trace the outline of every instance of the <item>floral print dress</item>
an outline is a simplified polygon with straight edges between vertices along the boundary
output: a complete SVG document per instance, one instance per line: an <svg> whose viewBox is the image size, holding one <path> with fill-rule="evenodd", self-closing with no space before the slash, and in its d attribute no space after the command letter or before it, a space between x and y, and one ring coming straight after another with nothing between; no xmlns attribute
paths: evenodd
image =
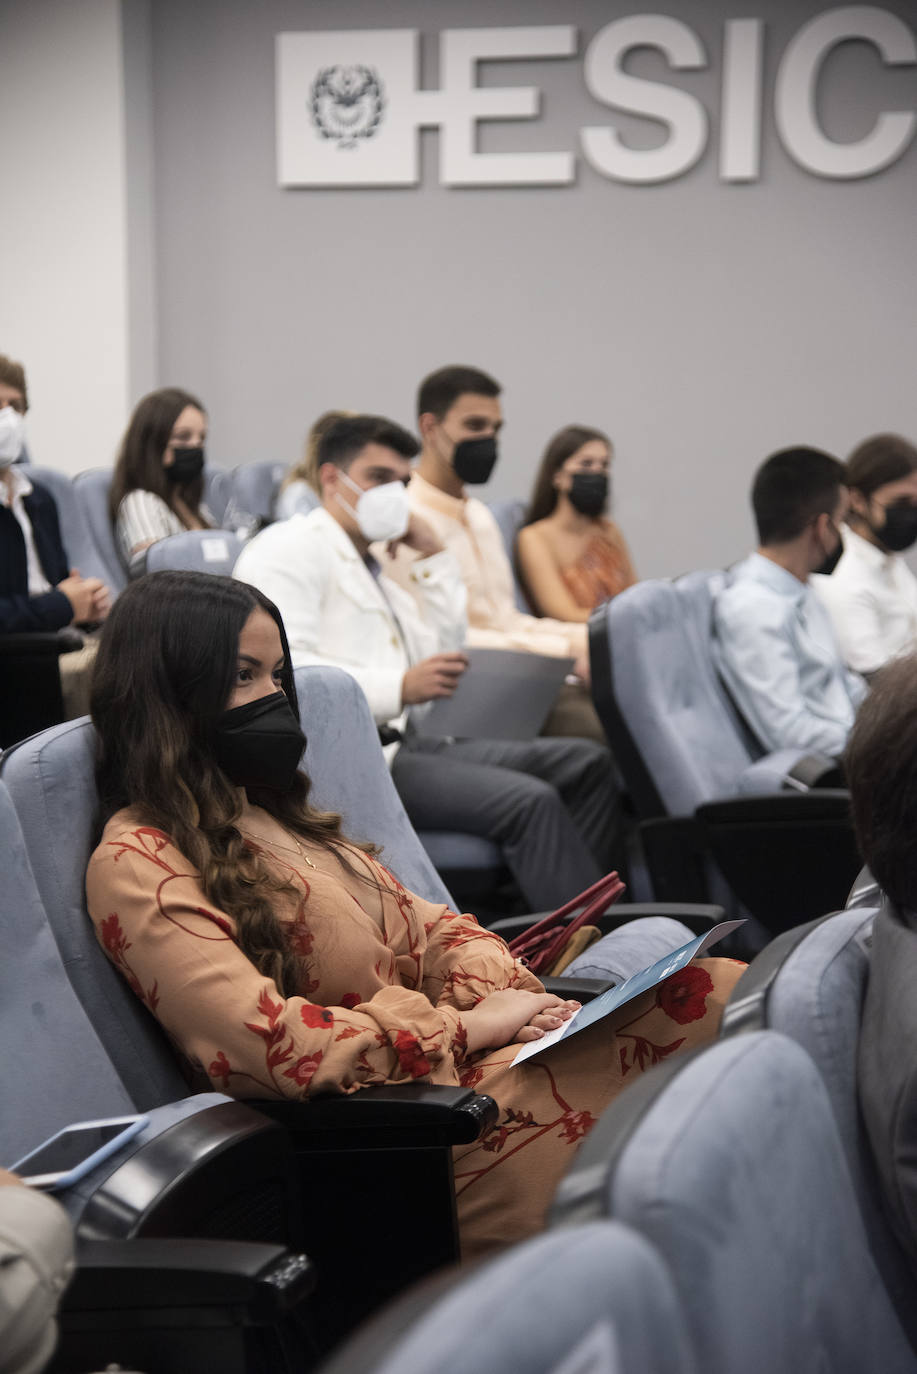
<svg viewBox="0 0 917 1374"><path fill-rule="evenodd" d="M541 991L540 982L470 915L459 915L407 892L381 864L352 848L348 858L370 881L348 874L331 854L297 840L265 812L247 805L237 826L268 869L291 886L277 903L301 971L298 995L285 998L237 946L233 919L207 901L193 868L164 833L121 811L109 821L87 871L89 913L108 956L167 1032L181 1055L217 1089L239 1097L305 1097L313 1091L352 1091L362 1084L419 1080L470 1086L497 1099L499 1122L478 1141L455 1149L456 1192L465 1257L516 1241L542 1228L554 1191L583 1137L616 1094L652 1062L716 1036L721 1010L744 966L722 959L702 960L586 1031L513 1069L518 1046L467 1054L462 1014L492 991L511 988Z"/></svg>

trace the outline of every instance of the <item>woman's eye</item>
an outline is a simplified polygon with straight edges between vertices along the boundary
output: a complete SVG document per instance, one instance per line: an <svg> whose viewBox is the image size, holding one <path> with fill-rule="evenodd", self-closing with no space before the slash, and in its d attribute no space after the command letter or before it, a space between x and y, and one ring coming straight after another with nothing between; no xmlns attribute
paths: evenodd
<svg viewBox="0 0 917 1374"><path fill-rule="evenodd" d="M272 677L273 681L278 685L282 685L283 675L283 670L279 669L273 672Z"/></svg>
<svg viewBox="0 0 917 1374"><path fill-rule="evenodd" d="M252 673L250 668L243 668L238 670L237 677L239 682L243 682L246 683L252 681Z"/></svg>

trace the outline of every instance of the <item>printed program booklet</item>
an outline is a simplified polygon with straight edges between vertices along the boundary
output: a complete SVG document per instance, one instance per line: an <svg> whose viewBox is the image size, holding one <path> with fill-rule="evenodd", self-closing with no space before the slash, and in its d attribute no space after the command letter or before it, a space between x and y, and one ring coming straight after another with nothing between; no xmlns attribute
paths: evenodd
<svg viewBox="0 0 917 1374"><path fill-rule="evenodd" d="M517 1065L606 1017L641 994L660 984L695 959L702 956L709 948L743 924L743 919L721 923L666 955L649 967L632 975L627 979L586 1004L559 1028L546 1034L543 1038L524 1045L512 1062Z"/></svg>

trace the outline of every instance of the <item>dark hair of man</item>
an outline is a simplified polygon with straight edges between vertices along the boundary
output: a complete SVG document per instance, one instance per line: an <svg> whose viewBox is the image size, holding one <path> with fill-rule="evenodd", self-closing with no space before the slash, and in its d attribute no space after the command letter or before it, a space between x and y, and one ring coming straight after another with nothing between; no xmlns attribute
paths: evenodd
<svg viewBox="0 0 917 1374"><path fill-rule="evenodd" d="M330 463L345 471L368 444L373 443L392 449L403 458L410 459L416 456L420 450L420 445L412 434L394 422L380 416L360 414L339 419L327 427L319 439L317 447L317 464Z"/></svg>
<svg viewBox="0 0 917 1374"><path fill-rule="evenodd" d="M524 521L525 526L549 517L556 507L559 494L554 484L555 475L567 460L588 442L598 441L611 448L610 440L602 431L573 424L562 429L550 440L542 457L533 490L531 502Z"/></svg>
<svg viewBox="0 0 917 1374"><path fill-rule="evenodd" d="M234 579L194 572L162 571L137 579L118 597L104 626L92 679L91 713L98 737L96 775L103 823L116 811L130 806L147 826L163 831L198 873L207 899L235 919L238 943L257 968L288 996L304 984L302 963L288 943L273 903L277 893L295 890L248 848L237 826L240 815L239 793L215 762L215 727L229 700L237 667L239 634L253 610L262 609L277 623L284 659L280 682L294 712L299 712L285 629L276 606L255 588ZM247 796L297 835L330 851L350 874L363 879L347 858L338 815L318 811L309 806L310 779L300 770L289 792L249 788ZM348 841L368 853L378 852L374 846Z"/></svg>
<svg viewBox="0 0 917 1374"><path fill-rule="evenodd" d="M844 768L850 791L855 831L860 853L883 890L897 905L917 912L917 860L914 853L914 837L917 832L917 655L896 659L873 677L870 692L860 707L844 754Z"/></svg>
<svg viewBox="0 0 917 1374"><path fill-rule="evenodd" d="M22 364L0 353L0 382L19 391L23 398L23 414L28 410L28 396L24 369Z"/></svg>
<svg viewBox="0 0 917 1374"><path fill-rule="evenodd" d="M880 487L907 477L917 470L917 448L900 435L885 433L869 438L856 447L846 462L846 482L848 486L857 490L867 499Z"/></svg>
<svg viewBox="0 0 917 1374"><path fill-rule="evenodd" d="M752 492L752 502L760 545L764 547L788 543L799 536L818 515L832 512L838 503L841 487L846 484L845 470L838 460L824 452L805 447L783 449L769 457L756 472Z"/></svg>
<svg viewBox="0 0 917 1374"><path fill-rule="evenodd" d="M203 491L203 475L186 485L169 482L163 466L163 459L176 421L186 407L191 406L206 414L203 406L197 398L184 390L168 387L147 394L136 406L122 441L109 493L109 516L114 525L121 501L130 492L137 489L153 492L160 497L173 509L176 496L180 497L196 517L200 518L200 504Z"/></svg>
<svg viewBox="0 0 917 1374"><path fill-rule="evenodd" d="M438 420L442 420L460 396L468 394L497 398L501 393L501 386L490 376L477 368L461 365L449 365L429 374L420 384L417 397L417 416L430 413Z"/></svg>

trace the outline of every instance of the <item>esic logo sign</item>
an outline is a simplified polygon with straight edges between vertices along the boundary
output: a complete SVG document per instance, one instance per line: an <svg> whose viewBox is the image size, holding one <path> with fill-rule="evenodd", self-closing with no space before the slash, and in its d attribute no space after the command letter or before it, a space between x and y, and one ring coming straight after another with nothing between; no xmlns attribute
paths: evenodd
<svg viewBox="0 0 917 1374"><path fill-rule="evenodd" d="M277 112L278 176L281 186L412 186L419 181L419 130L427 126L440 129L440 181L451 186L571 184L575 178L575 152L480 153L476 148L479 122L537 118L541 92L535 87L501 88L477 85L477 64L486 60L572 57L577 54L577 30L569 25L448 30L440 34L440 90L418 90L418 30L388 30L286 33L277 36ZM583 71L587 91L601 104L660 122L668 132L662 146L644 150L628 147L611 122L580 129L581 152L590 166L610 180L635 184L661 182L683 174L699 161L709 141L707 108L689 92L636 77L625 70L626 55L638 46L659 49L673 70L697 70L709 65L700 37L682 21L664 15L633 15L610 22L595 35L585 52ZM871 45L888 67L917 65L915 35L900 18L881 8L853 5L826 11L799 28L780 58L773 94L775 122L783 148L794 161L813 175L844 180L871 175L899 159L915 135L915 111L879 112L868 135L845 145L829 139L818 122L816 93L821 65L835 45L851 40ZM753 182L759 177L763 96L764 22L755 18L725 21L718 165L721 180Z"/></svg>

